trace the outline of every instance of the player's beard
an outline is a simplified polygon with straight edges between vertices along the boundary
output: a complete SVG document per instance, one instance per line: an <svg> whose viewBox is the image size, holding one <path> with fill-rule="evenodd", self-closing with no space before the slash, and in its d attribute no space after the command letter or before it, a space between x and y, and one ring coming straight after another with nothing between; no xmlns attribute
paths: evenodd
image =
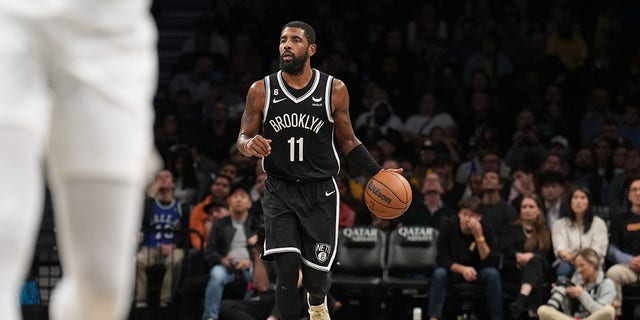
<svg viewBox="0 0 640 320"><path fill-rule="evenodd" d="M302 56L298 57L291 53L293 57L291 61L284 61L283 56L280 56L280 68L283 72L294 75L297 75L302 73L306 62L309 56L306 51Z"/></svg>

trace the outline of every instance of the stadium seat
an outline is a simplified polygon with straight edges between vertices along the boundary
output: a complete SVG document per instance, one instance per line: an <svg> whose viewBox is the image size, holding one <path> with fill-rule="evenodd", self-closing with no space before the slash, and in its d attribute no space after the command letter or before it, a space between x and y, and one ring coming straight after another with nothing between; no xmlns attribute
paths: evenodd
<svg viewBox="0 0 640 320"><path fill-rule="evenodd" d="M401 312L408 312L414 307L422 307L426 305L430 275L437 266L437 244L438 230L424 226L405 226L395 229L389 236L389 243L387 263L383 281L394 314Z"/></svg>
<svg viewBox="0 0 640 320"><path fill-rule="evenodd" d="M387 236L384 231L371 227L353 227L340 230L337 252L337 259L332 271L332 295L344 304L345 308L361 309L361 306L367 306L367 311L376 312L373 310L381 305L384 296L382 284L382 280L385 264L387 241Z"/></svg>
<svg viewBox="0 0 640 320"><path fill-rule="evenodd" d="M638 319L636 313L640 304L640 284L636 283L622 286L622 320L630 319Z"/></svg>
<svg viewBox="0 0 640 320"><path fill-rule="evenodd" d="M386 254L387 237L384 231L371 227L355 227L351 228L345 228L340 231L337 253L337 261L333 271L333 286L338 288L342 287L349 288L361 288L367 290L374 289L381 286Z"/></svg>

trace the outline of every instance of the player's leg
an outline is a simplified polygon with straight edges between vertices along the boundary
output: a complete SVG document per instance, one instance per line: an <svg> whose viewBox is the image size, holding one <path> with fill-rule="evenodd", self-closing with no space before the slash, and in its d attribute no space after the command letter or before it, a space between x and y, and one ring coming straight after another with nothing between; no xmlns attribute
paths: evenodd
<svg viewBox="0 0 640 320"><path fill-rule="evenodd" d="M309 312L311 320L329 320L327 297L331 284L329 272L336 255L337 239L337 233L339 221L339 196L337 191L327 195L326 190L338 190L334 179L323 182L305 185L304 190L305 198L312 199L309 203L314 203L313 207L306 208L308 213L299 217L302 225L302 235L303 243L302 260L303 284L308 293Z"/></svg>
<svg viewBox="0 0 640 320"><path fill-rule="evenodd" d="M20 289L27 273L33 254L33 247L41 217L43 188L41 163L44 134L50 110L45 97L46 82L43 72L38 45L39 40L31 33L35 27L10 14L0 4L0 147L2 151L0 158L0 319L19 320L19 305Z"/></svg>
<svg viewBox="0 0 640 320"><path fill-rule="evenodd" d="M276 301L283 320L298 320L300 316L300 295L298 284L301 267L300 253L302 248L299 220L297 213L292 212L290 208L299 208L305 202L301 200L301 192L298 185L292 184L270 177L265 182L265 195L263 203L265 226L265 242L264 246L266 258L275 260L277 278L276 283Z"/></svg>
<svg viewBox="0 0 640 320"><path fill-rule="evenodd" d="M308 294L308 302L310 306L318 306L326 303L326 298L329 292L331 284L331 280L328 272L317 270L306 265L302 265L303 281L303 287L307 290Z"/></svg>
<svg viewBox="0 0 640 320"><path fill-rule="evenodd" d="M281 319L286 320L296 320L300 319L300 313L301 307L299 291L297 285L300 272L300 255L295 252L281 252L273 255L275 260L277 277L276 286L276 299L281 315Z"/></svg>
<svg viewBox="0 0 640 320"><path fill-rule="evenodd" d="M152 147L152 110L151 103L156 81L156 58L154 25L148 13L147 1L113 0L75 2L68 11L47 26L47 35L51 42L52 80L56 94L55 108L51 133L49 172L55 191L54 197L62 266L65 275L53 294L50 309L54 320L96 319L124 319L132 299L135 260L136 240L141 220L143 193Z"/></svg>

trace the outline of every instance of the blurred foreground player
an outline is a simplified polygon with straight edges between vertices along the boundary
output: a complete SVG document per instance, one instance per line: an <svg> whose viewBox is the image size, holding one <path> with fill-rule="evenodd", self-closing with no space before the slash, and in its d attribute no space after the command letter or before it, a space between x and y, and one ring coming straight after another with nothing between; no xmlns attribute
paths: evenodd
<svg viewBox="0 0 640 320"><path fill-rule="evenodd" d="M19 319L19 291L30 262L39 224L43 197L43 163L47 165L48 180L53 192L63 277L53 294L50 305L51 318L57 320L93 319L125 319L132 296L136 237L141 219L143 191L152 145L152 100L157 74L156 33L146 0L30 0L2 0L0 4L0 146L4 152L0 158L0 319Z"/></svg>

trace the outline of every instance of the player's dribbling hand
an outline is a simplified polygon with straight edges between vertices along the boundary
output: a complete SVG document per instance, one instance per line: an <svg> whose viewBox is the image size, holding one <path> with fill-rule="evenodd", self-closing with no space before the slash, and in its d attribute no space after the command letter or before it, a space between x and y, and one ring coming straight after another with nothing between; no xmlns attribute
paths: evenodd
<svg viewBox="0 0 640 320"><path fill-rule="evenodd" d="M252 156L255 156L261 158L268 156L270 154L271 148L270 143L273 141L270 139L266 139L260 135L257 135L246 141L245 147L246 151Z"/></svg>
<svg viewBox="0 0 640 320"><path fill-rule="evenodd" d="M403 168L384 168L379 171L380 172L385 171L389 171L394 172L400 174L403 172Z"/></svg>

